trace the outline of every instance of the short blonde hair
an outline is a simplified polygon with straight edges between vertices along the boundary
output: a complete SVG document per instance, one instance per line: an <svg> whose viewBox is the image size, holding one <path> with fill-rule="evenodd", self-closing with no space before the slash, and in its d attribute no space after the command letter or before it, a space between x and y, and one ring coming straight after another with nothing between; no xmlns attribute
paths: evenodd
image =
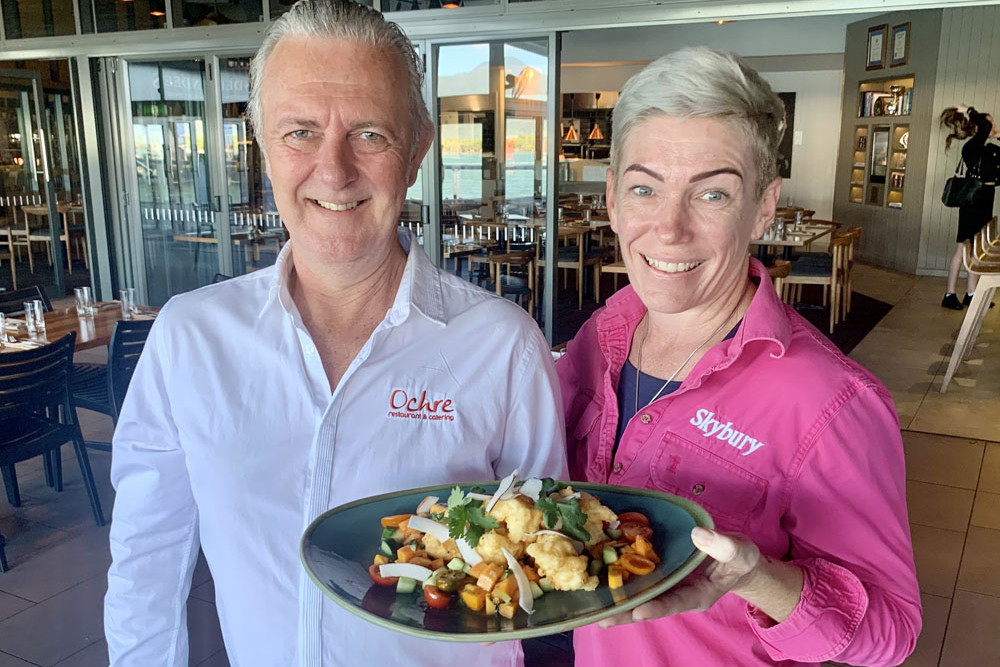
<svg viewBox="0 0 1000 667"><path fill-rule="evenodd" d="M712 118L733 125L745 133L754 155L757 166L756 192L759 197L778 174L778 148L785 130L785 105L761 76L734 53L702 47L687 47L661 57L630 78L623 89L613 112L612 124L611 170L617 180L622 148L633 130L650 116L663 115L684 118Z"/></svg>

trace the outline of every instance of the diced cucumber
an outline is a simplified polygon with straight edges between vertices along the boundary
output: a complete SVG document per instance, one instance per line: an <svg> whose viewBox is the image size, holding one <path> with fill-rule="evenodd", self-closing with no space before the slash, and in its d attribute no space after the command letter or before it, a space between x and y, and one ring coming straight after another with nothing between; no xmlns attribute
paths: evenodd
<svg viewBox="0 0 1000 667"><path fill-rule="evenodd" d="M616 528L607 528L605 532L607 533L610 538L616 540L621 537L621 530Z"/></svg>
<svg viewBox="0 0 1000 667"><path fill-rule="evenodd" d="M396 590L397 594L406 594L413 593L416 589L417 582L415 579L407 577L400 577L397 582Z"/></svg>
<svg viewBox="0 0 1000 667"><path fill-rule="evenodd" d="M511 601L511 597L506 593L502 591L493 591L491 594L503 603L507 603Z"/></svg>
<svg viewBox="0 0 1000 667"><path fill-rule="evenodd" d="M396 557L396 543L391 540L382 540L381 542L380 549L381 553L392 558Z"/></svg>
<svg viewBox="0 0 1000 667"><path fill-rule="evenodd" d="M539 580L538 585L540 589L544 592L548 592L553 591L554 587L550 579L546 577L544 577Z"/></svg>
<svg viewBox="0 0 1000 667"><path fill-rule="evenodd" d="M531 581L529 583L533 599L536 599L542 596L544 592L541 588L537 582Z"/></svg>
<svg viewBox="0 0 1000 667"><path fill-rule="evenodd" d="M393 534L397 529L393 527L384 527L380 539L385 540L391 538Z"/></svg>
<svg viewBox="0 0 1000 667"><path fill-rule="evenodd" d="M602 552L602 556L604 564L610 564L615 562L618 560L618 556L617 552L614 547L608 546L604 546Z"/></svg>
<svg viewBox="0 0 1000 667"><path fill-rule="evenodd" d="M459 570L464 571L467 569L465 561L459 558L453 558L446 565L447 569L452 570Z"/></svg>
<svg viewBox="0 0 1000 667"><path fill-rule="evenodd" d="M393 540L399 544L402 544L404 540L405 534L406 533L397 527L389 537Z"/></svg>
<svg viewBox="0 0 1000 667"><path fill-rule="evenodd" d="M598 575L602 570L604 566L603 562L599 560L591 560L588 565L588 573L593 576Z"/></svg>

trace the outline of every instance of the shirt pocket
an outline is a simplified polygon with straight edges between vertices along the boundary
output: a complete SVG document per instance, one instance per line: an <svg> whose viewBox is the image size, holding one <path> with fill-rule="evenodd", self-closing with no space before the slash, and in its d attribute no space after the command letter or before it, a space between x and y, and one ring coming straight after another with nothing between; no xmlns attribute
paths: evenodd
<svg viewBox="0 0 1000 667"><path fill-rule="evenodd" d="M599 432L603 410L602 406L594 399L578 410L580 417L567 428L567 449L570 469L571 479L582 480L596 480L603 481L595 470L590 470L597 457L600 443Z"/></svg>
<svg viewBox="0 0 1000 667"><path fill-rule="evenodd" d="M651 462L650 478L653 486L657 489L693 500L705 508L712 517L719 531L746 531L752 513L762 503L768 488L767 480L703 448L673 434L667 434Z"/></svg>

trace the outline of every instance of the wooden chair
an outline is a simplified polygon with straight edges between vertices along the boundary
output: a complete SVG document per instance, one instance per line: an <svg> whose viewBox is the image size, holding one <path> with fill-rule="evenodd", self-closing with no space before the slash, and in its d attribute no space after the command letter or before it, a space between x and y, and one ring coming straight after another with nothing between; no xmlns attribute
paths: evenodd
<svg viewBox="0 0 1000 667"><path fill-rule="evenodd" d="M964 244L963 259L967 271L979 275L979 281L971 303L968 307L956 340L940 391L945 393L961 361L966 360L974 347L984 319L989 310L994 293L1000 285L1000 262L983 262L975 255L973 242L967 240ZM1000 250L997 245L986 245L984 250ZM986 237L985 228L979 235Z"/></svg>
<svg viewBox="0 0 1000 667"><path fill-rule="evenodd" d="M784 284L789 290L786 296L793 304L801 298L801 285L821 285L823 289L823 305L826 306L829 299L830 318L829 331L832 335L835 326L840 320L840 304L841 294L840 287L843 277L847 248L852 242L852 237L845 235L838 235L830 241L830 261L825 263L804 259L796 260L792 265L788 276L783 279Z"/></svg>
<svg viewBox="0 0 1000 667"><path fill-rule="evenodd" d="M42 301L44 312L51 312L52 308L51 301L43 290L38 285L35 285L17 290L0 292L0 311L7 315L16 315L23 314L24 309L23 303L37 299Z"/></svg>
<svg viewBox="0 0 1000 667"><path fill-rule="evenodd" d="M497 294L503 296L513 296L516 300L525 299L527 312L534 317L536 273L536 258L534 250L520 250L504 253L496 253L489 256L492 279L492 284L487 287L494 289Z"/></svg>
<svg viewBox="0 0 1000 667"><path fill-rule="evenodd" d="M841 319L845 319L850 312L853 288L853 284L852 277L854 265L854 255L855 247L862 235L862 228L858 226L852 226L847 228L843 234L851 238L851 242L848 246L844 258L844 279L841 286L842 296L841 300L842 308Z"/></svg>
<svg viewBox="0 0 1000 667"><path fill-rule="evenodd" d="M603 253L588 251L582 234L571 234L577 237L577 243L573 245L562 245L557 248L557 269L564 269L563 287L567 288L567 273L571 270L576 272L578 299L578 308L582 310L584 273L587 267L593 267L593 288L596 300L599 294L600 266L604 258ZM540 243L536 264L541 268L545 267L544 252L544 247Z"/></svg>
<svg viewBox="0 0 1000 667"><path fill-rule="evenodd" d="M781 299L784 300L785 279L789 276L791 269L791 261L783 259L775 259L773 265L767 268L776 292Z"/></svg>

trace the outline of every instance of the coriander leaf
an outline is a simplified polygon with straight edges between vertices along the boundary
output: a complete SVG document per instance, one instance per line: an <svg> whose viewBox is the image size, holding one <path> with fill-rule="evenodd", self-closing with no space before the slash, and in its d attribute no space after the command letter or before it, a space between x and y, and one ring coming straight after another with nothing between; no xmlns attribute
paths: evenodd
<svg viewBox="0 0 1000 667"><path fill-rule="evenodd" d="M563 485L551 478L546 477L542 479L542 489L540 493L540 497L544 496L546 497L550 494L555 492L561 489Z"/></svg>
<svg viewBox="0 0 1000 667"><path fill-rule="evenodd" d="M535 503L535 508L543 513L543 523L547 529L555 529L559 518L559 512L555 502L550 498L546 496L540 496Z"/></svg>
<svg viewBox="0 0 1000 667"><path fill-rule="evenodd" d="M464 536L466 531L467 515L467 509L464 504L460 504L453 507L450 506L449 512L447 516L447 525L449 529L449 536L456 539Z"/></svg>
<svg viewBox="0 0 1000 667"><path fill-rule="evenodd" d="M575 498L567 502L560 502L556 504L562 519L562 525L560 529L562 532L574 538L587 543L591 538L584 526L587 520L587 515L583 513L578 502Z"/></svg>
<svg viewBox="0 0 1000 667"><path fill-rule="evenodd" d="M468 504L471 499L466 496L462 491L460 487L457 486L452 489L448 499L448 510Z"/></svg>

